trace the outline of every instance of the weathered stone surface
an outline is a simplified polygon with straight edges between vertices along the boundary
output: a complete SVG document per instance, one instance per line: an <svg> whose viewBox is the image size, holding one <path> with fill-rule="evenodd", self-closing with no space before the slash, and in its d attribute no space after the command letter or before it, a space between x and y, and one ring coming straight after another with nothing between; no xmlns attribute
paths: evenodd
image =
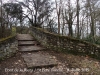
<svg viewBox="0 0 100 75"><path fill-rule="evenodd" d="M28 34L17 34L17 39L20 40L34 40L32 36Z"/></svg>
<svg viewBox="0 0 100 75"><path fill-rule="evenodd" d="M28 68L34 68L43 67L47 67L57 65L57 63L54 57L44 53L38 52L36 53L26 53L21 56L23 57L26 64ZM28 35L30 34L18 34L18 37L17 35L19 41L18 42L19 47L19 51L25 52L40 51L46 49L44 48L37 44L39 44L39 43L35 41L34 42L32 36Z"/></svg>
<svg viewBox="0 0 100 75"><path fill-rule="evenodd" d="M26 50L26 52L31 51L40 51L45 49L45 48L38 46L19 46L19 51L21 51L25 52Z"/></svg>
<svg viewBox="0 0 100 75"><path fill-rule="evenodd" d="M3 45L1 46L0 51L0 60L6 58L8 58L9 55L9 58L12 54L16 53L17 49L18 50L17 46L17 42L12 42L14 43L9 43L5 45L7 46Z"/></svg>
<svg viewBox="0 0 100 75"><path fill-rule="evenodd" d="M39 53L31 53L23 54L22 57L23 57L26 64L28 68L32 68L45 67L53 66L57 65L56 57L55 59L53 56L46 54L38 52Z"/></svg>
<svg viewBox="0 0 100 75"><path fill-rule="evenodd" d="M33 27L32 30L32 32L31 32L34 37L41 42L41 44L50 49L52 49L58 51L59 50L60 51L69 52L69 50L72 54L73 53L77 54L82 55L82 54L86 56L87 55L91 56L89 57L94 57L100 59L100 47L95 44L94 44L84 41L69 37L65 36L55 35L57 34L52 34L48 32L41 29L42 28L39 29L35 27ZM45 39L45 43L44 41ZM92 51L92 55L91 53Z"/></svg>
<svg viewBox="0 0 100 75"><path fill-rule="evenodd" d="M19 41L18 44L20 46L31 45L35 45L40 44L38 42L34 41Z"/></svg>
<svg viewBox="0 0 100 75"><path fill-rule="evenodd" d="M4 55L3 51L0 51L0 57L1 59Z"/></svg>

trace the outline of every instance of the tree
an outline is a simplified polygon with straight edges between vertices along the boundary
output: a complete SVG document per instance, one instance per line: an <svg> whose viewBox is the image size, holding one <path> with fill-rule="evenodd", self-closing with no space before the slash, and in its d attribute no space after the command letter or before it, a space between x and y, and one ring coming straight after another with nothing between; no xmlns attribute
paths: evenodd
<svg viewBox="0 0 100 75"><path fill-rule="evenodd" d="M88 17L90 21L89 25L90 23L90 32L91 42L95 42L95 36L97 31L96 30L96 20L99 15L98 10L98 8L96 4L98 3L98 0L95 1L91 0L86 0L86 9L88 9Z"/></svg>
<svg viewBox="0 0 100 75"><path fill-rule="evenodd" d="M80 38L80 34L79 27L79 10L80 12L79 0L77 0L77 7L76 5L77 9L77 38Z"/></svg>
<svg viewBox="0 0 100 75"><path fill-rule="evenodd" d="M74 21L75 16L74 15L74 10L72 6L71 7L71 2L72 1L68 0L68 6L67 4L68 8L69 9L65 9L65 18L67 25L68 23L69 34L67 35L72 36L73 36L73 30L72 26Z"/></svg>
<svg viewBox="0 0 100 75"><path fill-rule="evenodd" d="M23 15L22 6L20 4L16 3L5 3L3 6L8 15L12 17L10 18L13 18L13 21L15 17L17 19L15 20L20 20L20 25L22 28L22 20L23 22L22 18L23 20ZM11 26L11 28L12 28L12 27Z"/></svg>
<svg viewBox="0 0 100 75"><path fill-rule="evenodd" d="M3 19L3 15L2 4L3 6L2 0L0 0L1 5L0 10L0 14L1 12L0 16L1 28L1 37L4 37L3 31L4 32Z"/></svg>
<svg viewBox="0 0 100 75"><path fill-rule="evenodd" d="M0 0L0 38L6 37L9 33L8 34L4 31L7 30L8 30L8 27L7 20L8 22L7 18L7 14L4 9L3 6L3 2L4 1Z"/></svg>
<svg viewBox="0 0 100 75"><path fill-rule="evenodd" d="M55 0L56 8L57 15L58 25L58 34L60 34L60 27L61 29L60 24L60 20L61 12L61 8L62 0L59 1L59 5L57 2L57 0Z"/></svg>
<svg viewBox="0 0 100 75"><path fill-rule="evenodd" d="M27 0L24 2L18 2L21 4L27 9L27 13L24 14L29 20L32 26L41 27L42 25L47 19L50 15L50 13L52 10L51 11L51 6L49 0Z"/></svg>
<svg viewBox="0 0 100 75"><path fill-rule="evenodd" d="M13 18L22 19L23 12L22 9L21 5L16 3L7 3L3 5L4 8L7 13Z"/></svg>

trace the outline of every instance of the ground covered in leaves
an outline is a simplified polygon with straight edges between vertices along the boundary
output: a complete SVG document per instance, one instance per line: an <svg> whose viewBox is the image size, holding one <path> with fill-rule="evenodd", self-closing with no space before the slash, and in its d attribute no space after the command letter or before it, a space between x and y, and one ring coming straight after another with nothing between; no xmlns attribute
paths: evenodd
<svg viewBox="0 0 100 75"><path fill-rule="evenodd" d="M100 61L95 59L89 58L87 55L86 57L82 56L76 56L71 54L67 54L58 52L50 51L42 51L49 54L53 56L53 58L55 58L57 60L58 64L57 66L53 67L38 69L27 69L27 66L26 66L24 61L22 57L21 56L22 53L17 52L19 53L17 53L12 57L0 62L0 75L100 75Z"/></svg>

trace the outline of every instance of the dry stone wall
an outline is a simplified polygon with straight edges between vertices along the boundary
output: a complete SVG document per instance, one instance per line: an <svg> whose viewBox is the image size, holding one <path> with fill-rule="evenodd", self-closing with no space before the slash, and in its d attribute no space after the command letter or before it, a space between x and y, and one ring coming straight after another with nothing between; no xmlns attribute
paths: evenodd
<svg viewBox="0 0 100 75"><path fill-rule="evenodd" d="M3 59L8 58L11 57L15 52L16 54L16 52L18 49L17 44L18 46L16 39L15 41L15 36L12 36L5 38L1 40L0 41L0 60L5 60Z"/></svg>
<svg viewBox="0 0 100 75"><path fill-rule="evenodd" d="M44 29L34 27L30 30L32 30L31 33L40 43L41 41L41 44L48 48L52 49L56 51L70 52L71 53L82 55L86 55L100 59L100 45L91 44L91 43L81 40L75 39L70 37L57 35L57 34L50 33L46 31L42 30Z"/></svg>

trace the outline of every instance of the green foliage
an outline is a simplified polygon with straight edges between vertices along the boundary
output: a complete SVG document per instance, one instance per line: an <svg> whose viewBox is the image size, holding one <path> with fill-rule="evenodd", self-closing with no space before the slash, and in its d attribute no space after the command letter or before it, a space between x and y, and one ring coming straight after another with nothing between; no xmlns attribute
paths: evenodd
<svg viewBox="0 0 100 75"><path fill-rule="evenodd" d="M16 33L16 27L12 27L12 35L15 35Z"/></svg>
<svg viewBox="0 0 100 75"><path fill-rule="evenodd" d="M98 44L100 45L100 36L97 36L93 37L89 35L90 36L86 36L88 37L81 39L87 41L91 43Z"/></svg>
<svg viewBox="0 0 100 75"><path fill-rule="evenodd" d="M16 36L14 35L12 36L11 36L4 38L0 39L0 43L5 42L8 40L13 38L14 37Z"/></svg>
<svg viewBox="0 0 100 75"><path fill-rule="evenodd" d="M28 27L24 26L23 27L19 26L16 27L16 32L19 33L28 33L29 30Z"/></svg>
<svg viewBox="0 0 100 75"><path fill-rule="evenodd" d="M3 6L5 10L10 16L20 19L22 18L22 11L23 13L21 5L17 3L5 3Z"/></svg>

